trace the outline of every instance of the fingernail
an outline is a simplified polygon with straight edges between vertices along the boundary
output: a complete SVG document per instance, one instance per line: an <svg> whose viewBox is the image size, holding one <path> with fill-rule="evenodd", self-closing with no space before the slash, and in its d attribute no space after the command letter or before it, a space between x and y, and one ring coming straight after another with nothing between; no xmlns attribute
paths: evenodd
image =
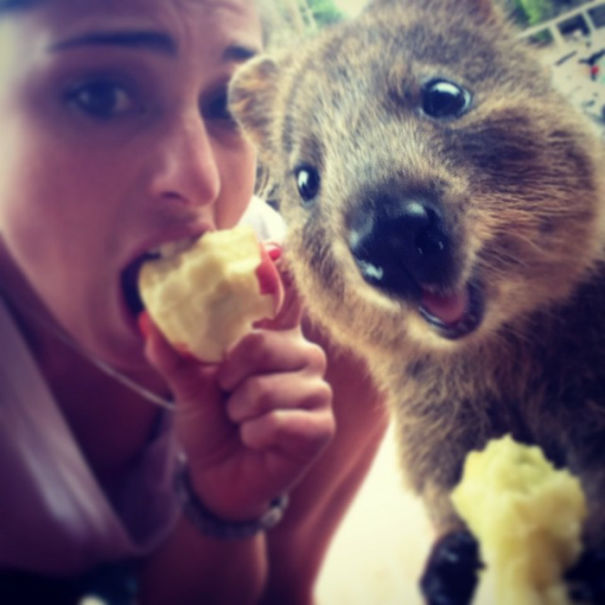
<svg viewBox="0 0 605 605"><path fill-rule="evenodd" d="M282 247L277 244L273 242L265 242L265 248L271 260L275 262L281 257L282 253Z"/></svg>

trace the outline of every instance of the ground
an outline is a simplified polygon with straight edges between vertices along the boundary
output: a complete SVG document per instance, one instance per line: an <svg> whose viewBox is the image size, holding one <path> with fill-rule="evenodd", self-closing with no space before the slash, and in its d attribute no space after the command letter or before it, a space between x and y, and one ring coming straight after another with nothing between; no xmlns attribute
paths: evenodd
<svg viewBox="0 0 605 605"><path fill-rule="evenodd" d="M368 477L351 508L332 544L319 580L316 593L318 605L421 605L422 601L417 586L418 580L432 541L432 533L420 501L410 492L403 489L401 475L397 463L394 435L391 427L387 433Z"/></svg>

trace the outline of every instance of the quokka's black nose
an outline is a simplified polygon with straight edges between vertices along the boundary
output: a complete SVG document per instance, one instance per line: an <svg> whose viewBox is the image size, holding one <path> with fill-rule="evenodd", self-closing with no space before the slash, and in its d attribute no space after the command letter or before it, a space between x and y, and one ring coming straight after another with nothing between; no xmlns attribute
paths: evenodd
<svg viewBox="0 0 605 605"><path fill-rule="evenodd" d="M437 204L421 196L412 196L398 201L386 199L357 209L350 218L349 247L364 278L367 282L393 294L404 296L419 296L421 285L447 285L453 268L452 247Z"/></svg>

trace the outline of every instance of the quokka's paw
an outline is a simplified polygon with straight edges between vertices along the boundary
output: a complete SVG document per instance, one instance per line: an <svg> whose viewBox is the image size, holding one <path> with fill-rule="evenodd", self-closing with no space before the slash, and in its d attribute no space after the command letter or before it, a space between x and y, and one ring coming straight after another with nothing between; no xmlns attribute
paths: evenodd
<svg viewBox="0 0 605 605"><path fill-rule="evenodd" d="M605 603L605 547L595 549L586 549L576 564L567 572L565 576L569 589L570 598L575 602L583 604L600 605Z"/></svg>
<svg viewBox="0 0 605 605"><path fill-rule="evenodd" d="M420 581L421 591L426 600L427 605L467 605L471 602L478 580L478 571L483 566L480 560L478 542L467 530L448 533L434 544Z"/></svg>

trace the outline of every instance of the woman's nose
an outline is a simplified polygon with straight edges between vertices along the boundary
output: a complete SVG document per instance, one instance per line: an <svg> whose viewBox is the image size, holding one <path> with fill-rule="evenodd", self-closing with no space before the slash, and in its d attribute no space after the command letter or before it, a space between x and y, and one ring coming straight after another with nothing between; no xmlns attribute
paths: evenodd
<svg viewBox="0 0 605 605"><path fill-rule="evenodd" d="M190 205L203 205L213 203L217 198L220 192L221 183L219 167L217 162L216 151L202 119L198 114L174 120L164 131L164 136L160 136L153 144L157 152L151 179L151 193L154 198L177 201Z"/></svg>

